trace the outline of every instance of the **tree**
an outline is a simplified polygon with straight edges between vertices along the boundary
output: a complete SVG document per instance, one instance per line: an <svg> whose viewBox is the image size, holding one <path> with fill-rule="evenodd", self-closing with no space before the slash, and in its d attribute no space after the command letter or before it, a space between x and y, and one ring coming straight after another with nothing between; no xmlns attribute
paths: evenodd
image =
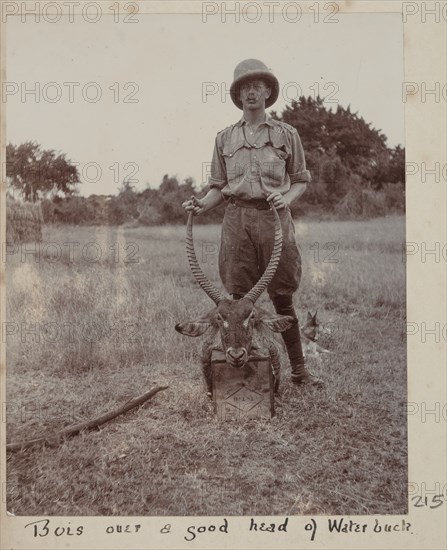
<svg viewBox="0 0 447 550"><path fill-rule="evenodd" d="M170 177L166 173L161 183L157 195L157 201L154 201L153 206L157 207L158 211L161 215L163 223L183 223L185 218L185 212L181 205L187 199L195 193L194 179L188 178L180 184L176 176Z"/></svg>
<svg viewBox="0 0 447 550"><path fill-rule="evenodd" d="M329 151L334 143L328 131L328 121L330 113L324 106L323 100L319 96L315 99L308 97L301 96L298 101L293 100L290 106L287 105L285 109L279 117L276 112L272 112L272 117L277 120L281 120L289 124L297 129L303 142L306 146L306 152L311 151L315 153L321 153Z"/></svg>
<svg viewBox="0 0 447 550"><path fill-rule="evenodd" d="M353 199L350 195L365 198L361 191L368 191L369 200L386 185L387 189L384 196L392 195L393 209L396 203L401 204L403 199L402 186L391 188L387 184L404 183L405 169L405 150L399 146L394 149L388 148L386 135L375 128L356 113L351 112L350 106L344 108L340 105L333 111L325 109L323 98L302 97L284 109L281 115L272 111L272 117L292 125L298 130L305 150L306 164L312 175L312 182L302 200L294 207L298 212L299 208L306 210L306 205L333 211L333 207L344 198L343 205L351 204Z"/></svg>
<svg viewBox="0 0 447 550"><path fill-rule="evenodd" d="M374 128L356 113L352 113L349 105L346 109L338 104L335 112L326 110L323 98L300 97L298 101L292 101L291 107L287 106L280 117L275 113L271 113L273 117L295 127L298 131L306 149L306 158L309 152L316 154L326 154L339 157L344 167L366 179L371 179L375 171L378 156L384 154L387 150L386 142L387 138L381 131Z"/></svg>
<svg viewBox="0 0 447 550"><path fill-rule="evenodd" d="M119 188L118 196L113 196L108 205L109 219L111 223L117 225L137 219L139 215L138 208L139 196L135 191L133 187L126 179Z"/></svg>
<svg viewBox="0 0 447 550"><path fill-rule="evenodd" d="M405 149L398 145L397 147L391 150L391 155L389 169L388 177L388 181L392 183L405 183Z"/></svg>
<svg viewBox="0 0 447 550"><path fill-rule="evenodd" d="M54 196L60 193L68 197L76 193L79 181L78 168L65 159L65 154L57 154L52 150L44 150L35 142L28 141L18 146L9 143L6 148L6 173L8 185L13 192L17 191L25 200L34 202L39 199Z"/></svg>

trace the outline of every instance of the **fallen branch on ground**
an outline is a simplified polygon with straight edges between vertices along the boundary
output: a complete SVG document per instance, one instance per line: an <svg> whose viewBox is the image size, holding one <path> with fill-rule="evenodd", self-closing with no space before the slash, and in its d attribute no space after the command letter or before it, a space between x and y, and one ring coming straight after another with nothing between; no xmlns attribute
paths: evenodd
<svg viewBox="0 0 447 550"><path fill-rule="evenodd" d="M21 443L11 443L6 445L6 451L13 452L27 448L40 443L54 446L59 443L65 438L77 434L83 430L87 430L95 428L128 411L142 404L151 398L157 393L168 388L168 386L156 386L139 397L135 397L116 409L100 416L95 419L81 422L67 427L50 436L28 440Z"/></svg>

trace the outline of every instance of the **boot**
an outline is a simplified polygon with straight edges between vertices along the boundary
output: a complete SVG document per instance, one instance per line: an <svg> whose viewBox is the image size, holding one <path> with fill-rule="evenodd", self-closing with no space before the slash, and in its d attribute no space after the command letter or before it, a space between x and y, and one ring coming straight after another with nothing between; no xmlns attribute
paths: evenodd
<svg viewBox="0 0 447 550"><path fill-rule="evenodd" d="M291 377L291 383L298 385L310 385L318 387L325 386L321 379L318 378L309 372L304 365L292 365L291 368L292 372Z"/></svg>
<svg viewBox="0 0 447 550"><path fill-rule="evenodd" d="M305 366L305 362L301 342L299 325L296 312L293 306L293 299L291 295L284 295L272 297L272 301L276 311L278 314L291 316L297 320L296 324L285 331L281 333L283 339L286 347L290 362L291 368L291 382L297 385L306 385L323 386L323 382L308 371Z"/></svg>

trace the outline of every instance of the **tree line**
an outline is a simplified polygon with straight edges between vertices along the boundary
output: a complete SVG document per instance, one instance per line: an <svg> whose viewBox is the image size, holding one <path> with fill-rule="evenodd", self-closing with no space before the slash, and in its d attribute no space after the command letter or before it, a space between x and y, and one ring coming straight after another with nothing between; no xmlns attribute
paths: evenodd
<svg viewBox="0 0 447 550"><path fill-rule="evenodd" d="M327 109L322 98L301 97L285 108L279 116L274 110L270 116L296 127L304 146L307 167L313 176L306 192L292 208L292 214L302 216L370 217L392 213L403 213L405 206L405 150L400 146L389 148L385 134L374 128L356 113L339 105L334 111ZM198 188L191 177L179 182L177 177L166 174L158 187L137 191L125 180L116 195L92 195L85 197L79 195L79 174L77 168L62 154L42 150L37 143L28 142L17 146L8 143L6 153L6 171L8 187L11 194L31 202L40 201L45 223L102 224L117 225L130 222L145 225L184 223L186 215L180 204L192 195L203 196L209 188ZM202 216L197 221L202 223L219 222L223 216L224 204Z"/></svg>

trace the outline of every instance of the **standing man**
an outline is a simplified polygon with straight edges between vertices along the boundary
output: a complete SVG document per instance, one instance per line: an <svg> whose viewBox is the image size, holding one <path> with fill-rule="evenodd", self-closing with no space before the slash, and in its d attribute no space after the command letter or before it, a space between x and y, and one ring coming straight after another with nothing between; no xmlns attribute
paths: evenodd
<svg viewBox="0 0 447 550"><path fill-rule="evenodd" d="M277 271L267 290L277 313L297 317L293 304L293 294L298 288L301 276L301 258L295 239L295 230L289 205L302 195L311 179L310 173L306 169L303 149L296 129L289 125L266 116L265 109L274 104L279 94L279 84L277 79L264 63L255 59L246 59L236 66L230 92L233 103L244 112L242 119L217 134L211 166L209 182L210 189L206 196L201 199L194 198L183 203L185 209L198 215L217 206L224 200L228 202L222 226L221 246L219 256L219 272L225 288L235 299L239 299L251 289L262 275L268 263L273 247L274 217L269 204L274 203L280 217L283 236L283 248ZM305 367L298 322L282 334L290 361L292 383L321 385L321 381L309 373Z"/></svg>

